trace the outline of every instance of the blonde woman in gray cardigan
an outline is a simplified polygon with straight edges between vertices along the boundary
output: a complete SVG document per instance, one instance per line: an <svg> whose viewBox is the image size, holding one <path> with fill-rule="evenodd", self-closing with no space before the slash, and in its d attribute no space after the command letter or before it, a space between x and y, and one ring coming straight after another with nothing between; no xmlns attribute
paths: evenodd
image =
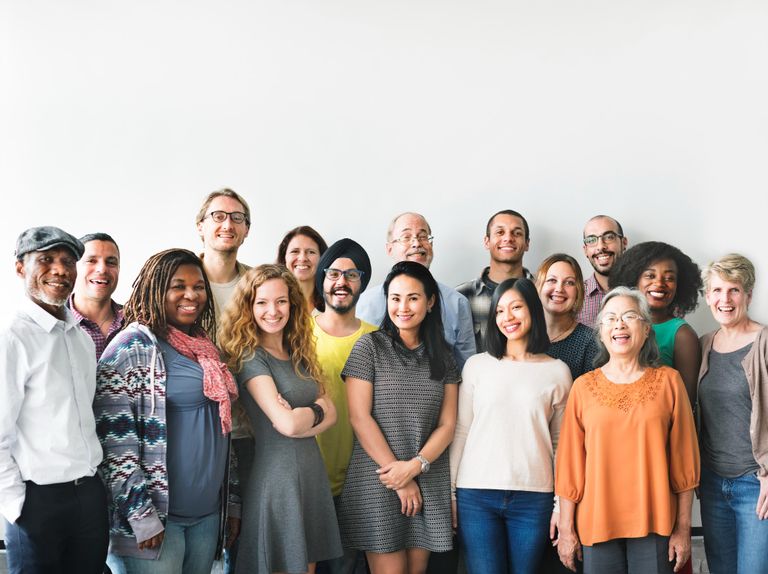
<svg viewBox="0 0 768 574"><path fill-rule="evenodd" d="M720 328L701 338L703 358L699 377L697 419L700 443L702 472L700 490L702 519L706 554L711 572L734 572L740 574L768 573L768 447L768 328L752 320L748 313L755 281L754 267L748 259L738 254L729 254L711 263L703 272L707 303Z"/></svg>

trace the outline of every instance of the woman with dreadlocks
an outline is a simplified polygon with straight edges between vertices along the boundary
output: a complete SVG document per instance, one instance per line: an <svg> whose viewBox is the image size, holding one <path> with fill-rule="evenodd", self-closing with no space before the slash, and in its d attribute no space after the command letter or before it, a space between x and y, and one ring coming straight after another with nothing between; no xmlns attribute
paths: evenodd
<svg viewBox="0 0 768 574"><path fill-rule="evenodd" d="M98 433L106 456L101 468L110 496L110 554L107 562L114 573L164 573L209 574L227 524L230 542L238 535L239 519L226 519L229 494L228 483L229 433L231 429L231 401L238 395L235 382L210 337L214 334L215 318L210 285L198 257L190 251L172 248L148 258L133 285L134 290L124 308L127 327L112 340L99 361L94 407Z"/></svg>

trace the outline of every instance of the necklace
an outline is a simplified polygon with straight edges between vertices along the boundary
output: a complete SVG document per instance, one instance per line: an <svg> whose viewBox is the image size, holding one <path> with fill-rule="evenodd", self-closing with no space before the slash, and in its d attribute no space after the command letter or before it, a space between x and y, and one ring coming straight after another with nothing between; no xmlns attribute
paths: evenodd
<svg viewBox="0 0 768 574"><path fill-rule="evenodd" d="M572 333L578 323L575 320L569 327L558 334L550 338L550 343L558 342L568 337Z"/></svg>

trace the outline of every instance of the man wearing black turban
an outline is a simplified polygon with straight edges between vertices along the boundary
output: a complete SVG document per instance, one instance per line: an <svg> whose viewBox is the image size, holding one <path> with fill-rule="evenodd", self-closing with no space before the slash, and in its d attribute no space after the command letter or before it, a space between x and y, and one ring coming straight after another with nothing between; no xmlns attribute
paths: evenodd
<svg viewBox="0 0 768 574"><path fill-rule="evenodd" d="M323 294L326 310L312 319L318 361L323 370L328 394L335 404L338 419L336 424L316 437L323 457L335 502L337 502L342 490L350 457L352 452L354 435L349 419L349 410L341 374L344 365L354 345L362 335L374 331L378 328L355 317L355 310L358 299L369 283L371 275L371 264L365 249L352 239L344 238L331 245L324 253L319 262L315 281L318 292ZM358 555L357 550L344 548L344 556L326 562L319 568L331 574L355 572Z"/></svg>

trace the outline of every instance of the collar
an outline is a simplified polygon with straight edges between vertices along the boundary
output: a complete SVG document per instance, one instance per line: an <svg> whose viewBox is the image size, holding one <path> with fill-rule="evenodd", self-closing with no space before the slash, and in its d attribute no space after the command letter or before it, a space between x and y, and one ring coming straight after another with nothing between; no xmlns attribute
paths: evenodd
<svg viewBox="0 0 768 574"><path fill-rule="evenodd" d="M21 311L27 315L31 320L44 330L49 333L55 328L58 323L63 323L64 331L77 326L77 322L69 309L66 305L63 306L65 317L61 320L47 312L33 301L26 295L21 304L22 308Z"/></svg>
<svg viewBox="0 0 768 574"><path fill-rule="evenodd" d="M68 308L77 324L87 322L95 325L96 323L83 315L77 310L74 304L74 293L72 293L66 303L66 307ZM123 306L118 304L112 299L110 301L111 308L115 318L112 322L118 321L122 324L124 320Z"/></svg>
<svg viewBox="0 0 768 574"><path fill-rule="evenodd" d="M585 295L593 295L596 291L602 294L605 293L597 281L594 272L585 282Z"/></svg>

